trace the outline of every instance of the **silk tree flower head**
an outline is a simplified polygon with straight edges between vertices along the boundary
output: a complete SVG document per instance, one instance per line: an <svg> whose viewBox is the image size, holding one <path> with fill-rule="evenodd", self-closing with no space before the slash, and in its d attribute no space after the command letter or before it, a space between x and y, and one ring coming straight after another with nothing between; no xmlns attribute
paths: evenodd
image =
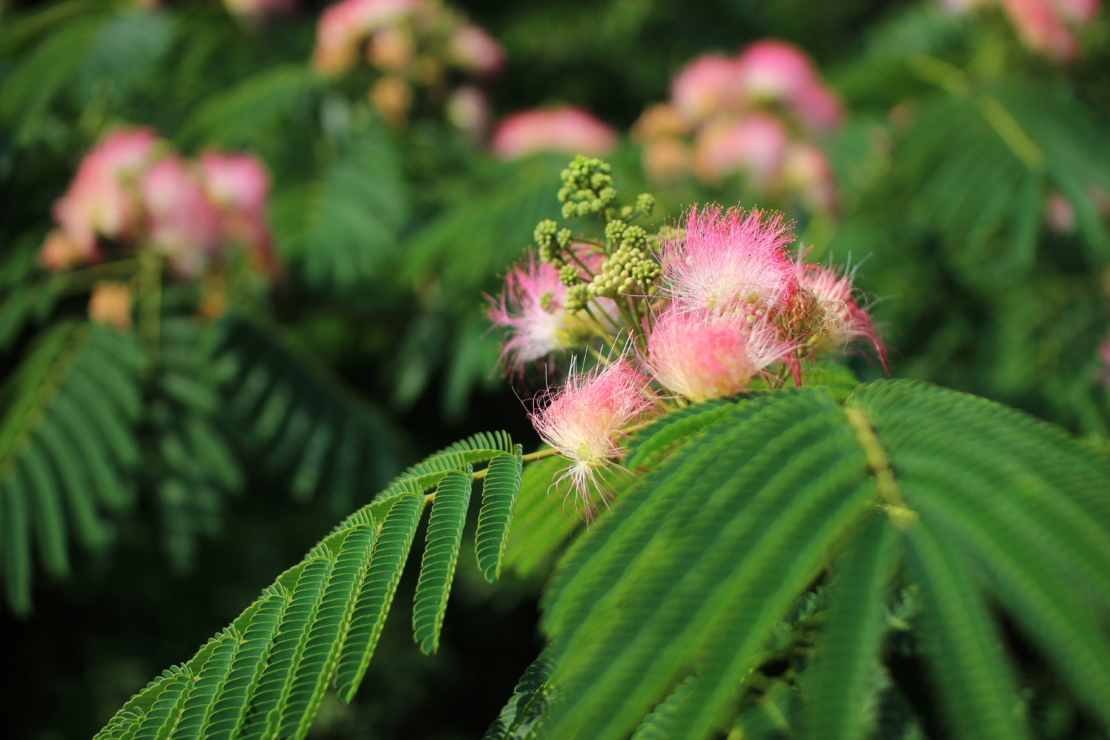
<svg viewBox="0 0 1110 740"><path fill-rule="evenodd" d="M691 208L686 217L683 230L660 237L660 247L665 293L681 311L749 311L776 313L791 299L796 286L795 267L787 252L787 247L794 239L790 224L784 223L781 214L734 208L724 211L716 204L699 211L696 206Z"/></svg>
<svg viewBox="0 0 1110 740"><path fill-rule="evenodd" d="M499 300L493 300L488 315L494 326L507 329L507 340L503 343L502 362L508 371L520 372L526 364L544 358L553 352L570 350L579 346L596 331L600 331L585 312L570 312L566 310L567 288L560 279L559 271L552 264L538 261L533 257L528 262L514 266L506 276L504 289Z"/></svg>
<svg viewBox="0 0 1110 740"><path fill-rule="evenodd" d="M663 387L696 403L733 395L748 390L753 379L778 362L791 360L796 344L783 338L777 329L764 318L757 320L754 314L681 311L673 308L660 315L649 336L644 364Z"/></svg>
<svg viewBox="0 0 1110 740"><path fill-rule="evenodd" d="M797 264L798 291L794 301L794 317L811 336L810 345L817 353L844 349L850 344L861 341L867 342L873 347L883 366L887 369L887 353L878 332L864 308L859 304L853 284L854 271L801 262Z"/></svg>
<svg viewBox="0 0 1110 740"><path fill-rule="evenodd" d="M802 50L790 44L775 40L764 40L752 44L741 53L737 61L739 85L750 101L779 103L791 109L806 125L815 130L826 131L836 127L843 117L843 110L838 100L822 82L812 61Z"/></svg>
<svg viewBox="0 0 1110 740"><path fill-rule="evenodd" d="M618 139L616 132L584 109L571 106L562 106L525 111L511 115L499 124L491 138L491 148L495 155L504 159L516 159L541 151L604 157L616 147Z"/></svg>
<svg viewBox="0 0 1110 740"><path fill-rule="evenodd" d="M82 261L93 261L98 258L97 234L117 241L131 238L137 225L139 212L135 191L136 180L153 160L157 137L151 129L122 128L110 133L83 159L72 182L63 197L54 203L53 214L69 243L81 256ZM44 263L49 261L44 254Z"/></svg>
<svg viewBox="0 0 1110 740"><path fill-rule="evenodd" d="M264 165L254 156L207 152L202 156L199 166L204 189L209 199L219 210L222 231L225 237L248 248L257 268L270 275L278 273L277 260L273 250L271 234L266 221L266 206L270 185L269 175Z"/></svg>
<svg viewBox="0 0 1110 740"><path fill-rule="evenodd" d="M784 154L789 140L789 135L784 125L778 118L763 112L756 112L736 122L722 121L709 124L700 131L696 141L695 168L700 178L711 183L718 183L727 175L738 172L746 174L755 188L764 189L776 183L781 175Z"/></svg>
<svg viewBox="0 0 1110 740"><path fill-rule="evenodd" d="M588 372L572 373L563 387L550 391L536 401L544 407L530 414L533 425L543 440L571 463L556 480L556 484L569 481L575 500L576 509L580 507L589 521L595 508L593 492L606 495L597 477L599 471L618 462L623 453L622 445L628 426L649 417L656 409L656 401L649 387L650 379L622 357L603 367L599 366Z"/></svg>
<svg viewBox="0 0 1110 740"><path fill-rule="evenodd" d="M99 281L95 285L89 301L88 312L91 321L113 325L119 332L126 333L130 331L132 322L131 317L132 299L129 288L126 283L110 281Z"/></svg>
<svg viewBox="0 0 1110 740"><path fill-rule="evenodd" d="M155 164L143 177L140 188L149 220L147 235L151 249L166 256L172 268L182 277L192 278L201 276L217 255L222 240L220 212L208 197L198 173L178 156L167 156Z"/></svg>
<svg viewBox="0 0 1110 740"><path fill-rule="evenodd" d="M317 26L316 44L312 61L314 67L323 74L340 74L350 69L358 59L362 42L372 33L393 23L399 18L415 11L419 0L342 0L323 11Z"/></svg>
<svg viewBox="0 0 1110 740"><path fill-rule="evenodd" d="M671 86L672 98L675 108L691 123L700 122L722 111L735 108L743 102L737 60L717 54L710 54L695 59L676 75Z"/></svg>

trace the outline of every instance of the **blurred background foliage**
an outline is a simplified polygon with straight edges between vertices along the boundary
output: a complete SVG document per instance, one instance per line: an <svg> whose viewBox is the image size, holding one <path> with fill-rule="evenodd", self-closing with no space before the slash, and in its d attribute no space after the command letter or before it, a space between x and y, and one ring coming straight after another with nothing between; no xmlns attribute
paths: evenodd
<svg viewBox="0 0 1110 740"><path fill-rule="evenodd" d="M21 738L87 737L161 666L180 661L342 516L366 501L404 465L475 431L500 428L534 441L520 400L560 372L547 367L508 382L498 375L498 346L483 313L507 265L521 257L537 222L555 212L558 173L574 150L608 154L623 193L655 192L657 228L706 200L785 209L814 257L851 258L891 352L893 375L923 379L1009 403L1100 442L1110 436L1105 359L1110 278L1110 22L1094 1L1044 0L1040 27L1007 2L850 0L563 1L429 3L360 25L319 2L8 2L0 6L0 541L5 606L0 610L0 656L22 677L4 696L9 727ZM363 692L352 706L326 706L313 732L334 737L479 737L537 651L535 583L486 585L467 557L438 656L421 658L395 615ZM253 156L268 172L265 210L246 247L188 271L148 224L131 235L100 230L93 252L54 261L42 245L56 235L55 210L89 151L122 127L149 127L159 156L201 165L213 150ZM762 39L779 39L813 58L811 85L833 96L823 119L775 84L739 104L684 69L704 54L730 60ZM882 367L852 359L862 379L882 375ZM105 283L127 286L113 302Z"/></svg>

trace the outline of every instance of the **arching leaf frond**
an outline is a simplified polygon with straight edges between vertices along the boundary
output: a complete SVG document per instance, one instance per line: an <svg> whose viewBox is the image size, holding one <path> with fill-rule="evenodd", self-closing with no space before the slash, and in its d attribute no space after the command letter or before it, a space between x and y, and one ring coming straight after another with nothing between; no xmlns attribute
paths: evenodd
<svg viewBox="0 0 1110 740"><path fill-rule="evenodd" d="M141 452L132 426L141 408L140 383L145 368L141 353L130 339L104 326L68 322L45 332L0 393L3 421L0 425L0 520L3 572L9 606L18 613L30 611L31 547L33 540L47 573L60 578L69 574L67 537L71 526L82 545L95 551L107 545L108 535L101 518L101 509L118 510L130 504L133 496L122 475L137 463Z"/></svg>
<svg viewBox="0 0 1110 740"><path fill-rule="evenodd" d="M456 568L471 492L472 468L465 472L449 471L438 485L428 526L425 549L417 586L413 614L414 637L425 654L435 653L438 649L440 632Z"/></svg>
<svg viewBox="0 0 1110 740"><path fill-rule="evenodd" d="M499 577L506 544L514 513L516 499L521 487L522 475L522 447L516 444L514 454L499 455L490 462L483 484L482 500L475 540L478 565L487 581L492 582Z"/></svg>

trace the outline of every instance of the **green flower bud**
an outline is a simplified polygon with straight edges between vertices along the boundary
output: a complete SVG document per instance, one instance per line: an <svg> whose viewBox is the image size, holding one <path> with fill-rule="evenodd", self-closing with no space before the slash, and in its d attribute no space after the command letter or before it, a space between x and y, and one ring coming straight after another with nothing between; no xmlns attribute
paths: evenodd
<svg viewBox="0 0 1110 740"><path fill-rule="evenodd" d="M637 197L636 204L636 210L642 211L645 215L650 216L654 210L655 204L654 196L649 193L642 193Z"/></svg>
<svg viewBox="0 0 1110 740"><path fill-rule="evenodd" d="M556 238L557 243L560 248L565 249L569 247L572 237L572 233L570 229L566 229L564 228L557 233Z"/></svg>
<svg viewBox="0 0 1110 740"><path fill-rule="evenodd" d="M579 270L574 264L565 264L559 271L559 277L560 281L564 286L571 287L575 285L579 279Z"/></svg>

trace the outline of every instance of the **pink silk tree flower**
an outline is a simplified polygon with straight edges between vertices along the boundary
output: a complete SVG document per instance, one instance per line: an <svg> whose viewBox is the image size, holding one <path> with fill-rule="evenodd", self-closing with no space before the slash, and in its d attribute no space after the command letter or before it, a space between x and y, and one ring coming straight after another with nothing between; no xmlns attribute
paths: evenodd
<svg viewBox="0 0 1110 740"><path fill-rule="evenodd" d="M393 22L400 17L414 11L419 4L418 0L342 0L327 8L321 15L317 27L316 42L312 62L315 69L323 74L340 74L350 69L360 57L360 45L372 32Z"/></svg>
<svg viewBox="0 0 1110 740"><path fill-rule="evenodd" d="M149 218L148 231L149 245L153 250L166 256L175 271L185 277L200 277L217 255L222 241L220 212L208 197L197 174L178 156L168 156L159 161L145 174L140 185L140 190Z"/></svg>
<svg viewBox="0 0 1110 740"><path fill-rule="evenodd" d="M485 30L474 24L466 24L459 28L450 39L449 52L452 61L464 70L483 77L493 76L501 70L505 60L504 49Z"/></svg>
<svg viewBox="0 0 1110 740"><path fill-rule="evenodd" d="M533 256L528 263L515 265L506 276L504 289L499 300L493 300L488 315L494 326L507 328L507 338L502 347L502 361L508 371L520 372L526 364L543 358L555 351L563 351L577 346L590 335L590 324L586 315L580 318L565 311L567 289L560 280L557 268L548 263L539 262Z"/></svg>
<svg viewBox="0 0 1110 740"><path fill-rule="evenodd" d="M845 270L806 263L798 263L797 268L799 289L795 303L796 307L795 316L814 337L809 341L819 351L842 350L854 342L865 341L873 347L884 368L888 368L886 349L876 328L856 297L857 292L853 286L854 270Z"/></svg>
<svg viewBox="0 0 1110 740"><path fill-rule="evenodd" d="M748 390L752 380L776 362L789 360L797 344L783 338L777 329L764 319L756 319L754 314L726 314L682 311L671 308L658 318L648 339L648 352L644 362L654 377L663 387L696 403L737 394Z"/></svg>
<svg viewBox="0 0 1110 740"><path fill-rule="evenodd" d="M1017 30L1023 44L1032 50L1043 54L1057 61L1069 61L1077 57L1079 50L1077 41L1069 25L1059 13L1052 0L1000 0L1003 6Z"/></svg>
<svg viewBox="0 0 1110 740"><path fill-rule="evenodd" d="M768 113L757 111L736 122L724 120L709 123L699 132L695 146L695 168L699 176L708 182L717 183L730 174L742 173L747 176L752 187L761 190L768 188L778 180L789 135L781 121Z"/></svg>
<svg viewBox="0 0 1110 740"><path fill-rule="evenodd" d="M257 268L268 274L275 275L279 270L266 217L266 205L270 184L269 174L262 162L252 155L236 155L209 151L200 158L200 169L203 186L210 200L220 210L221 228L225 238L249 248Z"/></svg>
<svg viewBox="0 0 1110 740"><path fill-rule="evenodd" d="M674 77L671 87L672 99L675 108L691 123L700 122L718 113L736 109L744 103L744 97L737 60L717 54L708 54L693 60Z"/></svg>
<svg viewBox="0 0 1110 740"><path fill-rule="evenodd" d="M543 440L572 463L555 480L556 485L568 480L577 505L581 507L588 521L595 508L591 487L603 497L608 496L597 478L599 471L618 462L623 453L622 444L628 426L649 417L656 408L656 400L649 388L650 380L623 357L604 367L599 366L588 372L572 373L564 386L548 392L537 399L537 405L547 403L542 408L530 414L531 421Z"/></svg>
<svg viewBox="0 0 1110 740"><path fill-rule="evenodd" d="M516 159L540 151L559 152L573 155L604 156L611 152L618 143L617 133L584 109L570 106L562 106L521 112L505 118L498 126L491 137L491 148L494 154L504 159Z"/></svg>
<svg viewBox="0 0 1110 740"><path fill-rule="evenodd" d="M683 231L661 240L660 254L665 292L680 310L725 312L755 310L773 314L785 306L792 296L796 286L795 266L786 249L794 238L790 224L783 222L781 214L734 208L724 211L716 204L699 211L692 206L686 217Z"/></svg>
<svg viewBox="0 0 1110 740"><path fill-rule="evenodd" d="M140 175L153 161L157 138L153 130L124 128L111 133L86 155L65 195L53 204L54 219L88 262L97 256L96 238L98 234L111 239L122 240L130 238L137 224L138 210L135 195L135 184Z"/></svg>

